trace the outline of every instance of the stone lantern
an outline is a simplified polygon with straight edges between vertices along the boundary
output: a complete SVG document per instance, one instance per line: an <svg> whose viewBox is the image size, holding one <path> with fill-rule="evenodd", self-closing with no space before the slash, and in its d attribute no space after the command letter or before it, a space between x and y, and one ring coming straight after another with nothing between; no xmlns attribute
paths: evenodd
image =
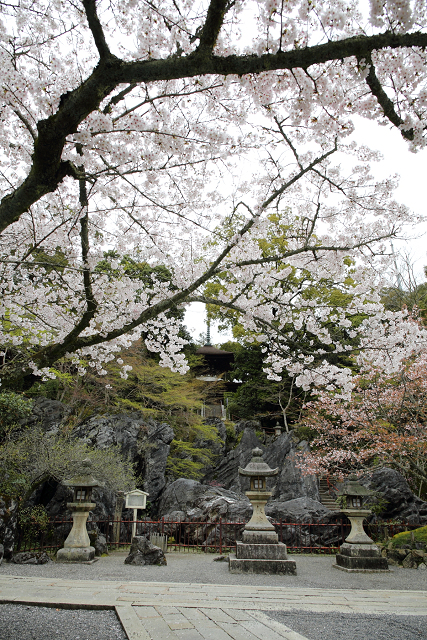
<svg viewBox="0 0 427 640"><path fill-rule="evenodd" d="M350 519L351 527L350 532L336 557L336 568L348 571L366 572L379 571L388 571L387 559L382 557L380 550L366 533L363 527L363 522L366 517L371 514L371 510L365 507L366 498L375 493L359 483L356 476L352 475L339 493L344 507L341 511Z"/></svg>
<svg viewBox="0 0 427 640"><path fill-rule="evenodd" d="M64 547L57 552L57 562L68 562L87 563L95 561L95 549L90 544L90 540L86 528L86 524L89 513L96 505L92 501L92 488L101 486L98 482L91 474L91 463L89 459L82 462L82 473L73 478L62 483L66 486L72 487L74 492L73 502L67 504L67 508L72 509L73 526L69 535L64 543Z"/></svg>
<svg viewBox="0 0 427 640"><path fill-rule="evenodd" d="M277 421L274 430L275 428L275 436L278 437L282 434L282 428L279 422L280 421Z"/></svg>
<svg viewBox="0 0 427 640"><path fill-rule="evenodd" d="M261 449L255 448L252 452L252 458L249 464L243 469L239 467L239 474L250 478L250 490L245 492L253 507L253 514L250 520L245 526L243 533L243 542L236 542L236 554L231 554L229 558L229 570L233 573L247 572L252 573L296 573L295 562L287 559L286 545L278 542L278 536L273 525L268 520L265 514L265 505L272 494L267 489L267 478L278 474L278 469L272 469L263 461Z"/></svg>

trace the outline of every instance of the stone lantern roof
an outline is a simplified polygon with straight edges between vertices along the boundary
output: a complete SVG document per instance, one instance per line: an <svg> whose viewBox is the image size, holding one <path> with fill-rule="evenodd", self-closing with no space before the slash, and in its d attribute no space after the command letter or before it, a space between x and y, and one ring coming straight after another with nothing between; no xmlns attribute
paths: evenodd
<svg viewBox="0 0 427 640"><path fill-rule="evenodd" d="M344 485L338 493L340 495L366 497L371 495L375 492L360 484L356 475L352 474Z"/></svg>
<svg viewBox="0 0 427 640"><path fill-rule="evenodd" d="M102 486L99 481L95 479L91 472L91 461L87 459L82 461L81 465L82 469L80 473L72 478L67 480L64 480L63 483L65 486L74 487L100 487Z"/></svg>
<svg viewBox="0 0 427 640"><path fill-rule="evenodd" d="M259 447L252 450L252 458L248 465L243 469L239 466L239 474L245 476L256 477L262 476L267 477L277 475L278 471L278 468L272 470L267 463L263 461L262 455L262 451Z"/></svg>

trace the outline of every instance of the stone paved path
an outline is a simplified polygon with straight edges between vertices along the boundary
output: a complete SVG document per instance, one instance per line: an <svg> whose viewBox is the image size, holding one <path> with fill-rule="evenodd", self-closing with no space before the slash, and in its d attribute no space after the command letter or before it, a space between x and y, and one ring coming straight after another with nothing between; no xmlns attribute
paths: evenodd
<svg viewBox="0 0 427 640"><path fill-rule="evenodd" d="M297 610L318 612L375 613L427 616L427 591L415 591L347 589L323 589L182 583L91 580L67 580L48 578L0 575L0 602L10 602L65 607L109 608L115 609L130 640L281 640L307 640L303 636L282 624L269 618L263 611L273 610L284 611Z"/></svg>

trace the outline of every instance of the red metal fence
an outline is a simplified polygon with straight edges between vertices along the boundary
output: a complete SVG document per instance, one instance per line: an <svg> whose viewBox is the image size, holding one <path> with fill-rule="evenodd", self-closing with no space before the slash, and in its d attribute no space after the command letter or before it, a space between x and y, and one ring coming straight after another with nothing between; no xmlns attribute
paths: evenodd
<svg viewBox="0 0 427 640"><path fill-rule="evenodd" d="M228 522L220 519L213 521L169 521L164 519L158 520L136 520L136 535L161 534L167 536L169 550L180 550L198 549L205 552L224 553L235 548L237 541L241 540L245 522ZM286 544L290 553L335 553L350 532L350 524L347 518L343 517L332 522L328 521L294 522L279 521L274 523L280 541ZM28 526L19 528L17 534L16 551L39 551L43 550L53 552L62 546L72 527L72 519L53 519L42 531ZM87 523L89 534L93 531L104 536L110 549L118 549L131 544L133 520L109 520L92 520ZM370 524L365 524L365 530L374 541L381 541L400 532L414 529L422 525L387 521Z"/></svg>

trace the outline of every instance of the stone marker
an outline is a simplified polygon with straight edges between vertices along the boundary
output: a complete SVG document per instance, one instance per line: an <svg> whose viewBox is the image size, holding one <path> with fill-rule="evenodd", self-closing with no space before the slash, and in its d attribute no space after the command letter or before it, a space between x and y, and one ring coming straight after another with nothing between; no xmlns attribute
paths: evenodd
<svg viewBox="0 0 427 640"><path fill-rule="evenodd" d="M164 552L158 547L154 545L144 536L134 536L132 540L130 551L124 562L125 564L142 565L167 565L167 563Z"/></svg>

